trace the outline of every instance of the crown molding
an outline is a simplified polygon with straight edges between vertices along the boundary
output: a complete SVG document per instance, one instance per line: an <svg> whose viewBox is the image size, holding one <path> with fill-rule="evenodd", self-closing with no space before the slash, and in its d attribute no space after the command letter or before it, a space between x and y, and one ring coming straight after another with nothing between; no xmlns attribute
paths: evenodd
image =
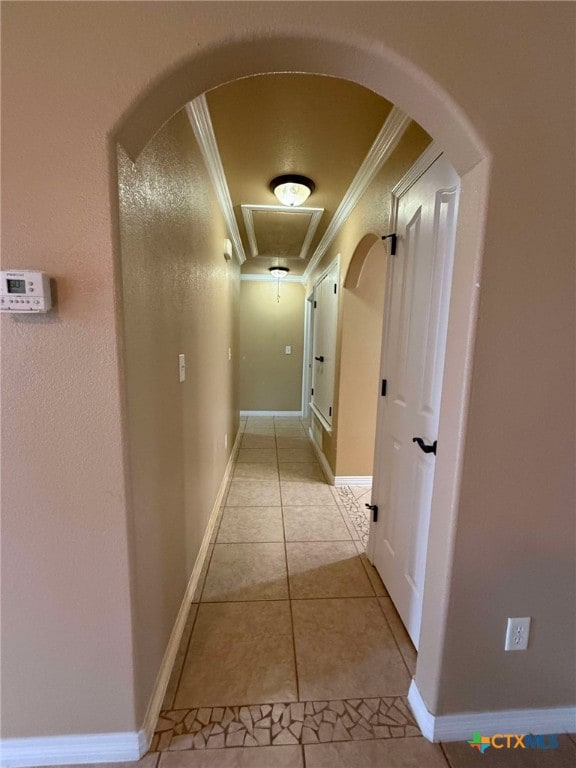
<svg viewBox="0 0 576 768"><path fill-rule="evenodd" d="M408 190L430 167L444 152L435 142L432 142L395 186L392 190L392 195L398 198L405 194Z"/></svg>
<svg viewBox="0 0 576 768"><path fill-rule="evenodd" d="M396 147L411 121L410 117L397 108L393 107L344 196L313 255L304 274L307 279L312 271L321 259L356 205L364 192Z"/></svg>
<svg viewBox="0 0 576 768"><path fill-rule="evenodd" d="M242 204L241 207L251 252L252 256L255 258L260 256L258 248L254 226L253 211L261 211L276 212L284 214L311 214L310 223L305 238L304 238L298 258L302 259L306 259L309 248L325 208L307 207L291 207L279 205ZM274 257L274 253L268 256Z"/></svg>
<svg viewBox="0 0 576 768"><path fill-rule="evenodd" d="M207 102L204 93L186 105L186 110L189 120L203 157L223 215L240 264L246 262L246 257L237 224L227 182L211 120Z"/></svg>

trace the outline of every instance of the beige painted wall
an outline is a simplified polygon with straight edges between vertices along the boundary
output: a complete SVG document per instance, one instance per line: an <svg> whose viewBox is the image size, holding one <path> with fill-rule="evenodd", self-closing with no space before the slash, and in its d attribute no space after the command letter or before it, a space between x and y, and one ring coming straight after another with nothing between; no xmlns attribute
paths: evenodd
<svg viewBox="0 0 576 768"><path fill-rule="evenodd" d="M16 736L125 730L139 726L134 701L124 454L114 278L118 249L115 226L113 137L118 130L132 151L189 98L236 75L270 69L313 71L351 78L380 91L416 117L432 135L446 139L458 169L479 156L454 128L468 118L493 158L481 282L481 298L453 568L443 590L449 602L448 622L437 627L441 666L422 659L416 676L433 712L563 705L574 702L572 605L574 590L573 364L574 204L574 5L570 3L332 3L260 3L2 3L2 254L5 266L44 269L58 281L58 308L51 316L22 321L2 316L3 489L2 669L3 733ZM530 615L534 619L531 649L525 654L505 654L501 648L507 615ZM382 77L383 70L400 72L398 79Z"/></svg>
<svg viewBox="0 0 576 768"><path fill-rule="evenodd" d="M337 433L336 476L372 476L373 468L377 407L379 394L381 344L387 262L387 250L380 240L370 250L366 257L358 285L341 290L342 318L338 391L338 429Z"/></svg>
<svg viewBox="0 0 576 768"><path fill-rule="evenodd" d="M335 476L371 475L373 470L373 456L375 427L374 392L377 391L380 359L379 341L382 330L382 314L388 247L380 250L382 267L374 276L380 283L380 287L361 288L361 292L368 291L365 302L358 302L348 289L341 290L337 347L339 351L336 364L335 413L332 432L323 431L322 447ZM411 123L395 151L371 183L310 277L309 286L313 283L329 263L340 253L341 279L343 283L358 245L368 233L378 238L389 230L391 191L394 186L412 165L430 142L430 138L418 124ZM353 379L364 366L366 373L360 387L367 408L363 408L355 399ZM364 344L354 344L349 335L359 334L363 321L371 321ZM375 322L374 313L366 306L366 302L380 312L380 320ZM364 432L371 438L371 445L363 443L358 437Z"/></svg>
<svg viewBox="0 0 576 768"><path fill-rule="evenodd" d="M234 363L228 361L228 346L237 354L232 334L239 269L236 262L227 263L223 256L224 224L187 116L181 111L159 132L134 164L119 150L120 212L123 291L125 373L131 501L134 619L134 646L136 659L137 721L141 721L197 555L235 436L237 414L233 415ZM186 354L186 381L178 382L178 354ZM230 437L226 450L224 436Z"/></svg>
<svg viewBox="0 0 576 768"><path fill-rule="evenodd" d="M305 286L300 283L280 281L280 301L277 301L277 281L259 282L242 280L240 294L240 410L301 411L303 340ZM292 347L292 355L286 355L284 348L288 345Z"/></svg>

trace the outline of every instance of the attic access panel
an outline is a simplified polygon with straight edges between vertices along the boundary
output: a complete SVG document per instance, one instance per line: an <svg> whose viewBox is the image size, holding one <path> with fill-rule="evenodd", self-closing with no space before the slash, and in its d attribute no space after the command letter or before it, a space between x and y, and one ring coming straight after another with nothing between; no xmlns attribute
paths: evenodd
<svg viewBox="0 0 576 768"><path fill-rule="evenodd" d="M257 205L244 204L241 206L252 258L275 257L301 259L308 259L310 247L324 210L323 208L304 207L290 208L283 206Z"/></svg>

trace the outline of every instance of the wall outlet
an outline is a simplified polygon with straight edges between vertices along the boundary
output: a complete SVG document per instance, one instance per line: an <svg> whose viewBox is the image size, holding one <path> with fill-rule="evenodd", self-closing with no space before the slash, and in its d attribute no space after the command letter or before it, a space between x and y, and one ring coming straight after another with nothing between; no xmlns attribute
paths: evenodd
<svg viewBox="0 0 576 768"><path fill-rule="evenodd" d="M179 381L180 383L184 382L186 374L186 370L185 355L183 354L179 354Z"/></svg>
<svg viewBox="0 0 576 768"><path fill-rule="evenodd" d="M531 619L529 616L524 618L508 618L507 629L506 633L505 646L505 651L518 651L527 649L528 643Z"/></svg>
<svg viewBox="0 0 576 768"><path fill-rule="evenodd" d="M288 345L286 345L285 348L285 354L287 355L291 355L292 353L292 346Z"/></svg>

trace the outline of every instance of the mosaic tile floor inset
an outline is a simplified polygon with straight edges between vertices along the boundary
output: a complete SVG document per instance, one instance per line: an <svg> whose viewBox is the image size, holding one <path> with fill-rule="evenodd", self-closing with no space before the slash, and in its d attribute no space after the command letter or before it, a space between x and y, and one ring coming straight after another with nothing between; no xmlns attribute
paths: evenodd
<svg viewBox="0 0 576 768"><path fill-rule="evenodd" d="M193 750L232 747L257 747L275 745L291 745L408 737L422 735L408 707L406 696L286 703L247 706L217 707L171 710L161 712L150 750L152 752Z"/></svg>
<svg viewBox="0 0 576 768"><path fill-rule="evenodd" d="M338 486L335 490L347 514L349 519L356 530L363 547L366 548L368 541L370 523L369 514L369 510L365 508L364 501L370 502L370 489L366 487L366 498L359 501L349 486Z"/></svg>

